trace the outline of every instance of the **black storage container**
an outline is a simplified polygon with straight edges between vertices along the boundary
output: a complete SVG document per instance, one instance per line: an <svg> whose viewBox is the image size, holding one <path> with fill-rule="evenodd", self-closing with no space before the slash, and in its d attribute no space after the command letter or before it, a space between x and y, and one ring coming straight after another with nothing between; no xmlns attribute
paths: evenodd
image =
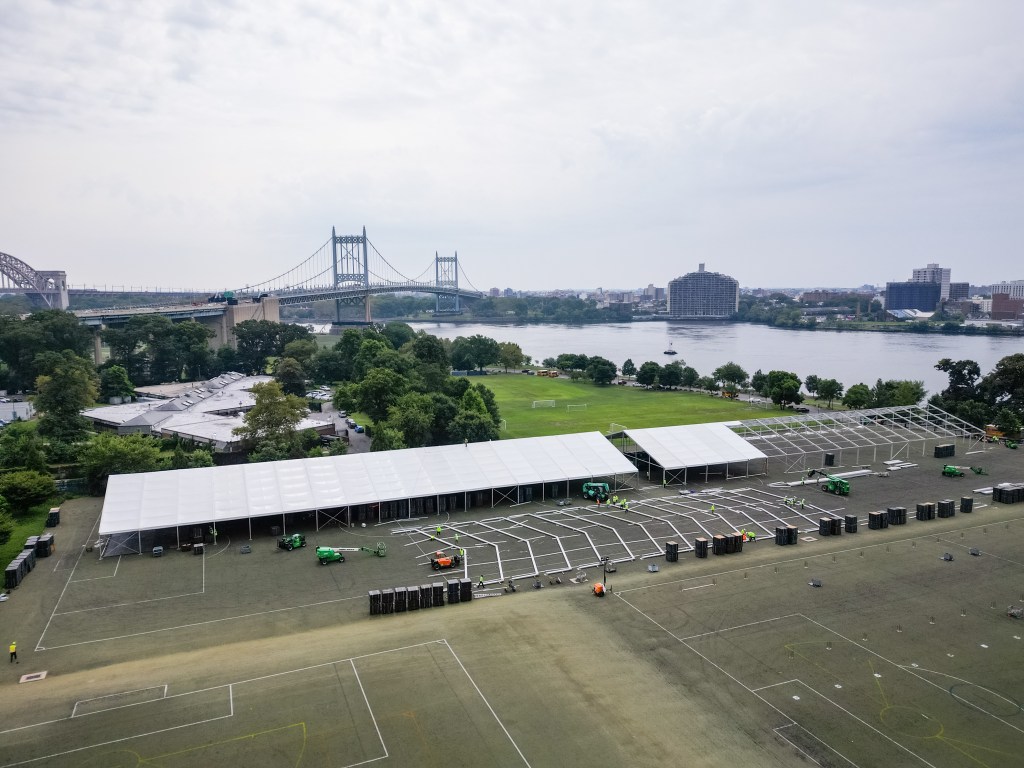
<svg viewBox="0 0 1024 768"><path fill-rule="evenodd" d="M695 556L698 558L707 558L709 547L709 539L702 537L695 538L694 548Z"/></svg>
<svg viewBox="0 0 1024 768"><path fill-rule="evenodd" d="M425 609L432 607L433 603L432 598L432 589L430 584L420 585L420 607Z"/></svg>
<svg viewBox="0 0 1024 768"><path fill-rule="evenodd" d="M5 589L13 589L19 586L21 580L21 576L19 566L13 562L5 568Z"/></svg>
<svg viewBox="0 0 1024 768"><path fill-rule="evenodd" d="M445 605L444 594L445 587L443 582L435 582L431 584L432 596L432 605L435 607L442 607Z"/></svg>
<svg viewBox="0 0 1024 768"><path fill-rule="evenodd" d="M384 614L390 614L394 612L395 606L395 590L392 588L386 588L382 590L382 595L381 612Z"/></svg>
<svg viewBox="0 0 1024 768"><path fill-rule="evenodd" d="M742 553L744 541L743 534L739 533L734 533L733 536L735 536L735 540L734 553Z"/></svg>
<svg viewBox="0 0 1024 768"><path fill-rule="evenodd" d="M846 515L844 518L845 529L846 533L856 533L858 530L858 517L855 515Z"/></svg>
<svg viewBox="0 0 1024 768"><path fill-rule="evenodd" d="M826 536L831 535L832 530L831 523L831 518L824 517L819 519L819 532L818 530L820 536Z"/></svg>
<svg viewBox="0 0 1024 768"><path fill-rule="evenodd" d="M55 527L60 524L60 508L51 508L48 513L47 519L45 525L47 527Z"/></svg>
<svg viewBox="0 0 1024 768"><path fill-rule="evenodd" d="M934 458L949 458L955 456L955 444L942 444L934 446Z"/></svg>
<svg viewBox="0 0 1024 768"><path fill-rule="evenodd" d="M396 587L394 590L394 598L395 612L397 613L406 612L408 603L407 600L408 592L406 587Z"/></svg>
<svg viewBox="0 0 1024 768"><path fill-rule="evenodd" d="M460 602L460 585L458 579L452 579L447 581L447 600L449 605L453 605Z"/></svg>
<svg viewBox="0 0 1024 768"><path fill-rule="evenodd" d="M463 578L459 580L460 594L460 600L463 602L470 602L473 598L473 585L471 579L467 578Z"/></svg>
<svg viewBox="0 0 1024 768"><path fill-rule="evenodd" d="M973 497L965 496L960 498L960 513L972 513L973 509Z"/></svg>
<svg viewBox="0 0 1024 768"><path fill-rule="evenodd" d="M843 518L835 517L830 520L831 531L831 535L836 536L842 534L843 530Z"/></svg>
<svg viewBox="0 0 1024 768"><path fill-rule="evenodd" d="M799 527L790 524L787 528L787 544L791 545L795 545L798 543L799 535Z"/></svg>
<svg viewBox="0 0 1024 768"><path fill-rule="evenodd" d="M420 587L416 586L411 586L407 588L407 607L409 611L419 610L420 606Z"/></svg>
<svg viewBox="0 0 1024 768"><path fill-rule="evenodd" d="M834 453L824 453L824 466L831 467L835 465L835 457Z"/></svg>
<svg viewBox="0 0 1024 768"><path fill-rule="evenodd" d="M950 518L955 516L955 502L949 499L938 501L938 511L937 513L939 518Z"/></svg>
<svg viewBox="0 0 1024 768"><path fill-rule="evenodd" d="M371 590L368 592L370 615L377 615L381 613L381 590Z"/></svg>
<svg viewBox="0 0 1024 768"><path fill-rule="evenodd" d="M775 529L775 543L780 546L788 544L787 535L787 526L777 526Z"/></svg>
<svg viewBox="0 0 1024 768"><path fill-rule="evenodd" d="M720 534L717 534L712 537L712 551L714 555L722 555L726 554L726 537Z"/></svg>
<svg viewBox="0 0 1024 768"><path fill-rule="evenodd" d="M667 562L678 562L678 554L679 546L677 541L667 541L665 545L665 556Z"/></svg>

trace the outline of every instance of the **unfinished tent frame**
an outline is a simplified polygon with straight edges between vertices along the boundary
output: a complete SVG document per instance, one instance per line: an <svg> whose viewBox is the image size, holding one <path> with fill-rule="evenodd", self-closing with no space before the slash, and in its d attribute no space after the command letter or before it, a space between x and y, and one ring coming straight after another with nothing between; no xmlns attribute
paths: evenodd
<svg viewBox="0 0 1024 768"><path fill-rule="evenodd" d="M102 540L116 542L121 552L142 553L142 531L173 530L180 549L182 527L194 536L194 528L245 520L252 540L252 520L280 517L282 533L287 534L290 520L294 531L295 516L313 520L317 531L327 526L389 521L463 509L523 503L569 493L584 482L601 480L617 489L635 487L637 469L597 432L501 441L230 466L111 476L98 528Z"/></svg>
<svg viewBox="0 0 1024 768"><path fill-rule="evenodd" d="M686 484L694 480L709 482L712 478L725 480L767 473L767 457L759 450L735 434L733 429L739 422L714 423L643 429L624 429L608 436L649 481L665 485Z"/></svg>
<svg viewBox="0 0 1024 768"><path fill-rule="evenodd" d="M905 406L784 416L743 421L733 428L738 435L765 453L770 459L784 461L784 472L795 472L830 465L828 454L832 463L860 465L881 460L911 459L911 451L920 445L921 455L925 457L928 446L938 440L964 440L969 451L985 438L984 431L942 410L928 404L919 406Z"/></svg>

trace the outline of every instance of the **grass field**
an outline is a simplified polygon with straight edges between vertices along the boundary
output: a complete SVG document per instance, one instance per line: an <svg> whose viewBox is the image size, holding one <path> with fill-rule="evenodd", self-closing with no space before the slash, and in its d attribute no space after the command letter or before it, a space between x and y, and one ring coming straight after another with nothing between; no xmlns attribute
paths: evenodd
<svg viewBox="0 0 1024 768"><path fill-rule="evenodd" d="M749 405L699 393L672 391L651 391L625 386L596 386L590 383L515 374L486 376L476 379L494 392L507 429L501 433L502 438L516 438L588 431L608 432L610 423L636 428L723 421L750 418L765 413L762 409L754 410ZM555 407L532 408L534 400L555 400ZM585 409L566 409L570 405L587 405Z"/></svg>

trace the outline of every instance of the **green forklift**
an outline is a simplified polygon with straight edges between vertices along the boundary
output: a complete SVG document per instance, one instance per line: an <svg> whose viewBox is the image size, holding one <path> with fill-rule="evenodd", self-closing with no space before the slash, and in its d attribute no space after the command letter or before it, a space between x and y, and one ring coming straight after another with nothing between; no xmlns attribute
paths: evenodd
<svg viewBox="0 0 1024 768"><path fill-rule="evenodd" d="M810 469L807 474L807 478L811 478L818 476L824 478L824 482L820 486L822 491L838 495L845 496L850 494L851 487L849 482L843 478L828 474L821 470Z"/></svg>

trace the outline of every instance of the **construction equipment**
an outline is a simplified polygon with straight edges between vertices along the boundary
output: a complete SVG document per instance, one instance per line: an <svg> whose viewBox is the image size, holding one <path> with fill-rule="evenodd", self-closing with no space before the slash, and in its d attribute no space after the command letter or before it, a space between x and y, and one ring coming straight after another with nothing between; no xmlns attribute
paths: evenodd
<svg viewBox="0 0 1024 768"><path fill-rule="evenodd" d="M606 591L604 585L599 582L595 582L593 586L593 594L596 596L601 597L605 596Z"/></svg>
<svg viewBox="0 0 1024 768"><path fill-rule="evenodd" d="M988 475L987 471L982 467L977 467L971 466L970 469L974 474L979 475Z"/></svg>
<svg viewBox="0 0 1024 768"><path fill-rule="evenodd" d="M431 558L431 566L433 570L445 570L459 567L462 562L462 557L459 553L447 554L439 550Z"/></svg>
<svg viewBox="0 0 1024 768"><path fill-rule="evenodd" d="M960 468L954 465L944 465L940 474L945 477L963 477L965 474Z"/></svg>
<svg viewBox="0 0 1024 768"><path fill-rule="evenodd" d="M607 501L609 497L609 485L605 483L588 482L583 484L582 491L584 498L601 502Z"/></svg>
<svg viewBox="0 0 1024 768"><path fill-rule="evenodd" d="M811 478L817 476L825 478L825 482L820 487L822 491L839 495L849 495L850 491L850 485L848 481L842 478L828 474L821 470L810 469L806 477Z"/></svg>
<svg viewBox="0 0 1024 768"><path fill-rule="evenodd" d="M344 552L357 552L364 551L377 556L382 557L386 556L386 545L382 540L373 547L340 547L318 546L316 550L317 557L322 565L326 565L332 562L345 562Z"/></svg>
<svg viewBox="0 0 1024 768"><path fill-rule="evenodd" d="M1014 441L1006 439L1004 441L1007 448L1012 449L1018 449L1018 443Z"/></svg>
<svg viewBox="0 0 1024 768"><path fill-rule="evenodd" d="M282 536L278 541L278 547L291 552L294 548L305 547L307 543L304 534L298 533Z"/></svg>

